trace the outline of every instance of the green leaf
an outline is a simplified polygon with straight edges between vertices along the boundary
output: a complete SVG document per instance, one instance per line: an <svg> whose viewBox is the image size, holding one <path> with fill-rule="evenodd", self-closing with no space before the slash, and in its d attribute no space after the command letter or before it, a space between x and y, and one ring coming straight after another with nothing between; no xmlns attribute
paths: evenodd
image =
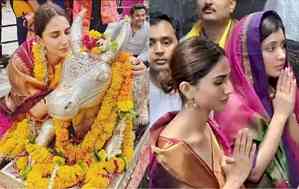
<svg viewBox="0 0 299 189"><path fill-rule="evenodd" d="M125 164L124 168L125 166L124 171L125 172L126 171L128 167L127 168L128 164L128 163L125 157L121 154L119 155L117 155L115 156L123 160Z"/></svg>
<svg viewBox="0 0 299 189"><path fill-rule="evenodd" d="M80 161L79 159L78 164L82 170L86 171L88 168L87 164L83 161L81 159Z"/></svg>
<svg viewBox="0 0 299 189"><path fill-rule="evenodd" d="M101 161L99 156L98 155L96 150L94 150L93 153L94 156L97 161Z"/></svg>
<svg viewBox="0 0 299 189"><path fill-rule="evenodd" d="M118 48L118 43L116 41L112 41L110 47L110 48L114 53Z"/></svg>
<svg viewBox="0 0 299 189"><path fill-rule="evenodd" d="M29 163L29 165L27 165L25 169L20 171L20 175L23 180L26 180L27 176L32 169L32 167Z"/></svg>

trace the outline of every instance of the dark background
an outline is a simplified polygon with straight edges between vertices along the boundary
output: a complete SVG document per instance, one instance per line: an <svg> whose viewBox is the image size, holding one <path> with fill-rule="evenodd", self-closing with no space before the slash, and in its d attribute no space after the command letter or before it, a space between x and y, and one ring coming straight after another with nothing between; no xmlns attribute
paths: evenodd
<svg viewBox="0 0 299 189"><path fill-rule="evenodd" d="M150 12L154 12L158 11L166 14L176 19L180 27L181 33L180 31L180 36L181 36L188 32L191 28L193 23L197 20L196 9L196 0L150 0ZM237 0L237 6L234 15L235 18L239 19L244 16L252 12L263 10L264 5L266 2L266 0Z"/></svg>

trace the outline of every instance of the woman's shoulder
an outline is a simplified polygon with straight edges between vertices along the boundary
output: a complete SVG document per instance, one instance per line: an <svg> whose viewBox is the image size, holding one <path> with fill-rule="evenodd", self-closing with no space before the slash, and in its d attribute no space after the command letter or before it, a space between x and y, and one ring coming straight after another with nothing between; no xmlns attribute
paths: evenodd
<svg viewBox="0 0 299 189"><path fill-rule="evenodd" d="M157 163L162 167L159 167L166 170L167 174L172 176L171 180L176 182L177 187L182 185L180 184L184 184L192 188L219 188L219 185L217 179L214 174L203 160L194 154L189 145L184 142L175 140L167 138L161 137L160 139L162 144L157 144L163 146L163 148L153 147L152 148L156 158ZM161 170L152 170L153 172L160 173Z"/></svg>
<svg viewBox="0 0 299 189"><path fill-rule="evenodd" d="M174 118L177 114L177 112L168 112L161 117L154 123L150 129L150 133L151 143L152 145L156 145L158 141L159 139L160 141L161 136L165 136L165 135L164 135L167 130L166 129L168 125ZM165 137L167 138L169 137ZM169 138L171 138L170 136Z"/></svg>
<svg viewBox="0 0 299 189"><path fill-rule="evenodd" d="M34 58L33 49L34 45L38 43L36 38L29 38L20 45L11 56L10 61L11 63L16 65L19 70L26 73L27 74L31 74L33 69L34 63ZM41 48L41 52L42 54L42 50Z"/></svg>
<svg viewBox="0 0 299 189"><path fill-rule="evenodd" d="M16 53L14 53L11 57L9 62L8 69L10 69L14 70L18 72L20 72L27 75L31 75L32 71L32 67L31 63L24 61L23 60L21 56Z"/></svg>

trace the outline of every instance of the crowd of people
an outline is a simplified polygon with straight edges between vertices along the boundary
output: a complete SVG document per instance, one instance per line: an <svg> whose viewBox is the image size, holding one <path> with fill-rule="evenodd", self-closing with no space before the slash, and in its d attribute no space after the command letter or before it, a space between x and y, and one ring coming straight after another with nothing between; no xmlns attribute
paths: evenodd
<svg viewBox="0 0 299 189"><path fill-rule="evenodd" d="M88 1L75 0L56 5L48 2L43 5L36 1L26 1L32 15L33 19L24 17L24 11L21 15L15 11L17 19L20 19L20 34L27 36L19 37L20 46L11 57L7 68L11 91L0 99L0 133L3 140L14 123L27 116L36 122L41 122L49 117L46 97L58 86L61 67L69 55L72 41L69 37L71 24L67 18L70 14L73 19L84 14L82 31L87 32L92 29L100 31L109 39L117 39L120 30L125 31L122 36L124 40L119 51L129 52L132 57L130 70L133 78L142 75L147 81L149 104L149 123L137 151L127 188L252 188L299 188L299 97L297 80L299 76L298 70L299 54L296 30L298 23L284 23L288 19L282 14L290 5L275 6L274 0L267 2L264 11L254 12L238 20L233 17L238 0L196 0L198 19L190 30L180 39L180 27L174 19L161 11L148 10L150 1L122 1L123 5L132 7L128 10L124 9L121 16L117 9L119 1ZM41 43L44 49L47 69L46 77L39 79L35 69L36 59L33 55L35 43ZM30 35L22 31L26 19L26 29L32 30ZM292 6L299 8L299 2L292 2ZM293 10L292 22L298 14ZM95 44L103 45L104 41L100 39ZM12 6L16 6L16 1L12 1Z"/></svg>
<svg viewBox="0 0 299 189"><path fill-rule="evenodd" d="M286 36L288 29L284 27L283 21L277 13L271 10L249 14L240 20L236 20L232 17L237 1L233 0L216 1L197 0L198 20L189 32L181 39L177 39L175 34L177 27L169 17L161 12L159 16L151 15L149 63L152 74L149 81L156 87L151 92L150 101L155 105L151 107L150 151L151 156L148 160L149 167L144 170L149 179L149 187L154 188L238 188L242 187L273 188L298 188L299 153L297 105L297 89L295 68L298 50L287 48L289 41ZM284 7L275 6L278 12L288 9L289 4ZM296 23L288 24L296 28ZM160 104L163 108L156 109ZM297 13L292 13L295 18Z"/></svg>

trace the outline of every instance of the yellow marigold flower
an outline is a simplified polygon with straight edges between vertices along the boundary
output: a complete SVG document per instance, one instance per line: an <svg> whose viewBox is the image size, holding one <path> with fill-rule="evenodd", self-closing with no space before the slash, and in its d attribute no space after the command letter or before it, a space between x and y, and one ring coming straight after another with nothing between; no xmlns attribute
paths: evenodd
<svg viewBox="0 0 299 189"><path fill-rule="evenodd" d="M42 50L43 51L41 44L37 43L34 43L32 48L34 63L33 74L36 79L40 81L44 81L46 77L47 71L47 66L44 57Z"/></svg>
<svg viewBox="0 0 299 189"><path fill-rule="evenodd" d="M134 152L132 148L130 148L124 152L125 157L126 157L128 162L130 162L133 157Z"/></svg>
<svg viewBox="0 0 299 189"><path fill-rule="evenodd" d="M97 153L97 154L100 159L100 161L106 161L107 157L107 154L105 150L103 149L101 150Z"/></svg>
<svg viewBox="0 0 299 189"><path fill-rule="evenodd" d="M120 111L124 112L128 112L133 109L134 104L133 101L129 100L124 100L126 101L119 101L117 104Z"/></svg>
<svg viewBox="0 0 299 189"><path fill-rule="evenodd" d="M53 161L54 163L60 165L64 165L65 163L65 159L59 156L54 156Z"/></svg>
<svg viewBox="0 0 299 189"><path fill-rule="evenodd" d="M83 185L82 189L89 189L102 188L106 188L108 187L110 182L109 179L109 178L104 177L100 176L98 177L93 179L89 182L84 185Z"/></svg>
<svg viewBox="0 0 299 189"><path fill-rule="evenodd" d="M122 153L128 162L133 158L134 150L133 151L134 142L134 138L133 125L132 120L129 116L126 121L127 125L127 126L124 131L124 136L123 140L122 149L123 153Z"/></svg>
<svg viewBox="0 0 299 189"><path fill-rule="evenodd" d="M91 49L91 53L97 55L99 55L101 53L101 49L98 47L94 47Z"/></svg>
<svg viewBox="0 0 299 189"><path fill-rule="evenodd" d="M30 135L29 130L28 124L28 120L26 119L23 120L19 122L14 126L15 128L9 130L7 135L1 139L0 146L0 154L7 156L14 157L21 152L24 151L25 144L29 143L28 142L28 139Z"/></svg>
<svg viewBox="0 0 299 189"><path fill-rule="evenodd" d="M13 141L9 141L9 139L5 144L1 146L0 151L1 154L8 156L10 156L11 152L17 144L17 143Z"/></svg>
<svg viewBox="0 0 299 189"><path fill-rule="evenodd" d="M27 146L26 144L26 149L29 154L31 155L33 161L43 163L51 161L52 157L51 153L44 147L37 144L28 144Z"/></svg>
<svg viewBox="0 0 299 189"><path fill-rule="evenodd" d="M16 155L24 151L25 147L25 145L22 141L21 143L17 144L14 149L13 149L11 153L12 155Z"/></svg>
<svg viewBox="0 0 299 189"><path fill-rule="evenodd" d="M61 166L58 171L57 173L57 177L55 178L55 182L60 182L60 184L64 187L62 188L67 188L72 186L78 183L82 178L82 176L83 176L81 171L80 168L78 169L77 165L73 165L75 166Z"/></svg>
<svg viewBox="0 0 299 189"><path fill-rule="evenodd" d="M122 52L119 53L116 59L116 61L121 62L126 62L129 58L131 55L130 53L122 51Z"/></svg>
<svg viewBox="0 0 299 189"><path fill-rule="evenodd" d="M117 168L116 171L118 173L122 173L124 171L126 164L124 159L116 157L112 158L112 159L115 163Z"/></svg>
<svg viewBox="0 0 299 189"><path fill-rule="evenodd" d="M88 34L89 36L95 39L99 39L102 35L101 33L95 30L90 30Z"/></svg>
<svg viewBox="0 0 299 189"><path fill-rule="evenodd" d="M56 87L61 79L62 73L62 68L63 68L62 64L57 64L56 66L55 64L54 70L55 74L54 72L54 78L52 79L49 87L52 89Z"/></svg>
<svg viewBox="0 0 299 189"><path fill-rule="evenodd" d="M48 179L44 178L39 178L41 179L37 179L31 182L28 182L27 180L27 185L28 189L48 189Z"/></svg>
<svg viewBox="0 0 299 189"><path fill-rule="evenodd" d="M113 174L116 170L117 166L116 168L116 165L113 160L108 160L110 161L105 162L105 169L111 174Z"/></svg>
<svg viewBox="0 0 299 189"><path fill-rule="evenodd" d="M24 170L26 168L28 161L28 156L23 156L25 157L21 157L17 159L16 164L18 170Z"/></svg>
<svg viewBox="0 0 299 189"><path fill-rule="evenodd" d="M48 178L42 178L49 176L53 168L52 164L37 164L33 165L32 169L28 174L26 184L28 188L39 188L43 189L44 188L48 188L49 180Z"/></svg>
<svg viewBox="0 0 299 189"><path fill-rule="evenodd" d="M102 148L104 146L105 142L104 140L98 140L95 145L95 149L97 150Z"/></svg>
<svg viewBox="0 0 299 189"><path fill-rule="evenodd" d="M88 169L85 177L85 183L89 182L93 179L96 178L101 175L106 175L107 173L104 168L104 162L95 162L97 163L93 163Z"/></svg>

